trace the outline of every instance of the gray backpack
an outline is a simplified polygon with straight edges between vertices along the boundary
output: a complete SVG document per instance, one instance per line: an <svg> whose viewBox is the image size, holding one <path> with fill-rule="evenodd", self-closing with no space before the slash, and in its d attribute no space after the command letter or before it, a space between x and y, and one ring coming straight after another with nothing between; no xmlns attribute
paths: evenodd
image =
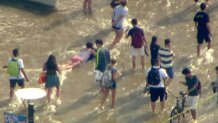
<svg viewBox="0 0 218 123"><path fill-rule="evenodd" d="M112 71L111 67L107 67L102 76L102 85L105 87L111 87L112 85Z"/></svg>

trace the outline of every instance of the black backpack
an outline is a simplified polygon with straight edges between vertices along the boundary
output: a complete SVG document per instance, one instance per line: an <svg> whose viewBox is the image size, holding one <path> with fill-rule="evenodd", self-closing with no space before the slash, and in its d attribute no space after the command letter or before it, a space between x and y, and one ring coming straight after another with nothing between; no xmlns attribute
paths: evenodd
<svg viewBox="0 0 218 123"><path fill-rule="evenodd" d="M158 85L161 81L160 75L159 72L159 68L151 68L151 69L148 74L147 79L147 83L150 85Z"/></svg>

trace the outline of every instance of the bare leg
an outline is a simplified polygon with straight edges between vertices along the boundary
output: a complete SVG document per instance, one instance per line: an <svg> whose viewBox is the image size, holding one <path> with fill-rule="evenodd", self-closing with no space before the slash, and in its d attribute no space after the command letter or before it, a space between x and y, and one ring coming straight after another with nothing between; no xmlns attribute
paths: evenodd
<svg viewBox="0 0 218 123"><path fill-rule="evenodd" d="M48 103L50 103L51 97L52 88L48 88L47 91L47 97Z"/></svg>
<svg viewBox="0 0 218 123"><path fill-rule="evenodd" d="M86 12L87 4L87 0L84 0L83 5L83 11Z"/></svg>
<svg viewBox="0 0 218 123"><path fill-rule="evenodd" d="M103 106L106 100L109 93L109 89L107 89L105 88L102 94L101 105L100 103L100 108L103 109Z"/></svg>
<svg viewBox="0 0 218 123"><path fill-rule="evenodd" d="M201 45L203 44L198 44L197 49L197 56L200 57L200 53Z"/></svg>
<svg viewBox="0 0 218 123"><path fill-rule="evenodd" d="M92 12L92 8L91 3L92 5L92 0L88 0L88 8L89 12Z"/></svg>
<svg viewBox="0 0 218 123"><path fill-rule="evenodd" d="M12 99L14 94L14 88L11 87L10 90L10 99Z"/></svg>
<svg viewBox="0 0 218 123"><path fill-rule="evenodd" d="M132 56L132 65L134 71L136 68L136 56Z"/></svg>
<svg viewBox="0 0 218 123"><path fill-rule="evenodd" d="M161 101L163 102L160 102L161 107L161 111L163 111L165 103L165 101Z"/></svg>
<svg viewBox="0 0 218 123"><path fill-rule="evenodd" d="M58 85L56 88L56 97L59 98L60 94L60 89Z"/></svg>
<svg viewBox="0 0 218 123"><path fill-rule="evenodd" d="M196 110L191 110L191 112L193 120L196 120Z"/></svg>
<svg viewBox="0 0 218 123"><path fill-rule="evenodd" d="M211 49L211 42L208 42L208 50Z"/></svg>
<svg viewBox="0 0 218 123"><path fill-rule="evenodd" d="M112 108L116 107L115 106L115 102L116 94L116 89L112 89Z"/></svg>
<svg viewBox="0 0 218 123"><path fill-rule="evenodd" d="M155 112L155 102L151 102L152 113L153 112Z"/></svg>
<svg viewBox="0 0 218 123"><path fill-rule="evenodd" d="M144 56L141 56L141 60L142 70L144 70Z"/></svg>
<svg viewBox="0 0 218 123"><path fill-rule="evenodd" d="M124 30L123 29L118 31L116 30L115 29L116 35L114 41L112 42L109 48L110 49L114 48L115 45L120 42L121 39L123 35Z"/></svg>

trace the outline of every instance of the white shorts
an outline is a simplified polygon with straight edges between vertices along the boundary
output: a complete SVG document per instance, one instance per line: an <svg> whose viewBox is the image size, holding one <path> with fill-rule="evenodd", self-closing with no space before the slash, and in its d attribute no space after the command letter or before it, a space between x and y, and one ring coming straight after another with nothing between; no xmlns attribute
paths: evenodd
<svg viewBox="0 0 218 123"><path fill-rule="evenodd" d="M141 47L143 48L134 48L132 45L130 51L132 56L145 56L144 46Z"/></svg>
<svg viewBox="0 0 218 123"><path fill-rule="evenodd" d="M197 105L199 97L200 96L187 96L186 101L188 105L190 108L190 109L194 110L197 109Z"/></svg>
<svg viewBox="0 0 218 123"><path fill-rule="evenodd" d="M103 73L101 71L97 70L95 70L94 73L95 73L95 77L96 81L101 81Z"/></svg>

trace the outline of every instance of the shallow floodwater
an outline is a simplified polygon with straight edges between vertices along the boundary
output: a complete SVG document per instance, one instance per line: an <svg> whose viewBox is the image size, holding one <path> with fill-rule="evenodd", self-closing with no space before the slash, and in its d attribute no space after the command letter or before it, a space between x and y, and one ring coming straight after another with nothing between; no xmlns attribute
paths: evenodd
<svg viewBox="0 0 218 123"><path fill-rule="evenodd" d="M56 11L47 11L37 6L26 4L12 0L2 0L0 3L0 59L0 65L5 65L7 60L11 55L11 50L16 47L20 48L21 53L20 57L24 60L26 71L30 79L30 83L26 83L26 87L33 87L44 88L44 85L38 85L36 81L43 64L50 53L55 54L60 64L68 62L71 56L78 53L86 41L93 41L98 38L102 38L107 46L114 38L114 33L111 28L111 14L112 10L109 5L110 0L93 0L93 6L94 10L92 14L84 14L82 10L82 4L81 0L59 0ZM111 96L107 101L104 111L100 111L96 108L99 106L100 98L98 94L99 88L95 82L93 74L94 62L90 62L70 71L63 71L61 78L62 82L61 87L61 103L54 98L52 104L49 105L45 104L45 100L38 100L33 102L36 104L35 123L167 123L170 111L175 102L175 98L169 95L164 112L155 114L150 113L149 96L142 94L145 81L145 74L141 72L138 59L138 67L135 73L131 73L131 67L128 40L123 38L119 44L111 52L113 57L118 58L118 69L124 74L118 80L116 109L114 111L110 109L111 103ZM176 72L174 81L169 88L176 96L180 90L185 90L185 88L177 82L184 79L180 73L181 69L186 66L192 67L194 73L197 74L202 82L202 97L199 102L198 115L198 123L218 123L217 116L218 110L214 100L212 92L209 88L209 83L215 79L215 75L214 68L217 64L218 48L217 44L218 24L218 1L214 0L210 0L211 4L208 9L211 19L211 24L213 35L213 49L207 52L205 43L202 48L202 55L198 60L196 57L196 40L195 38L196 32L193 21L193 16L200 9L190 0L129 0L128 6L129 10L129 15L128 20L130 23L131 18L135 17L139 19L139 26L143 27L149 45L152 35L157 35L159 38L159 42L162 46L164 38L171 38L173 47L172 48L176 55L174 67ZM0 122L3 122L3 112L10 111L17 113L25 114L26 111L21 102L15 98L8 102L9 88L8 76L5 70L1 69L0 106ZM146 69L150 64L150 58L146 56ZM184 122L189 123L191 119L188 113ZM158 103L157 108L158 113L160 109Z"/></svg>

